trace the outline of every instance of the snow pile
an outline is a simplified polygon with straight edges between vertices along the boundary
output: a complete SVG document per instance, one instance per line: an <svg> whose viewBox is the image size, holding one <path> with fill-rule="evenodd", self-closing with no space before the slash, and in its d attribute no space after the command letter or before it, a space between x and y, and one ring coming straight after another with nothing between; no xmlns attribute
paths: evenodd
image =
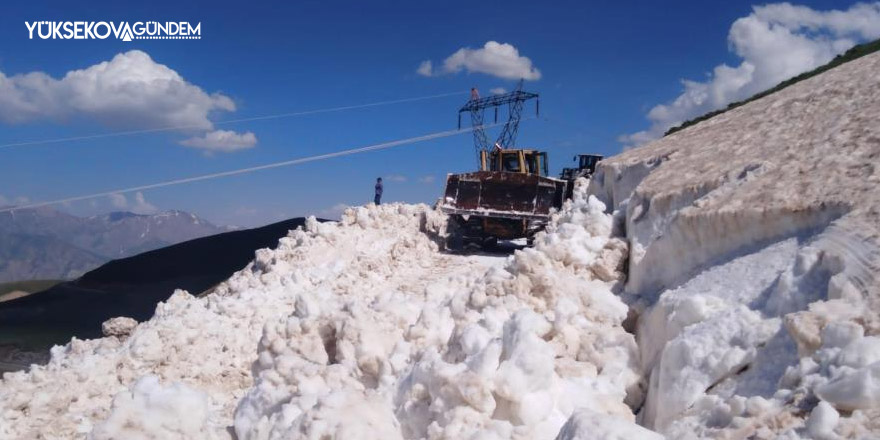
<svg viewBox="0 0 880 440"><path fill-rule="evenodd" d="M579 430L592 425L636 430L633 411L644 397L635 339L621 327L629 309L612 291L620 288L627 244L614 236L615 222L598 200L587 196L585 182L580 182L575 197L535 241L535 246L510 257L440 253L446 217L422 205L374 205L348 209L339 223L319 223L313 219L281 241L276 250L258 250L254 262L202 299L180 291L158 306L154 318L135 327L126 317L105 322L106 338L54 347L50 364L24 373L7 374L0 388L0 438L64 437L123 438L255 438L554 438L574 412L605 417L593 423L583 416L570 424L566 435L584 438Z"/></svg>
<svg viewBox="0 0 880 440"><path fill-rule="evenodd" d="M595 198L588 199L582 183L575 198L547 231L536 238L535 248L518 252L505 263L483 271L464 273L405 292L360 285L333 294L318 289L298 296L295 312L266 327L254 367L255 384L236 409L235 430L239 439L289 438L296 435L312 438L350 436L361 438L554 438L575 409L588 409L628 424L635 420L627 401L641 399L635 341L621 326L628 309L611 291L612 284L596 279L595 271L611 274L625 255L625 243L612 237L612 220ZM371 220L345 215L341 226L372 226Z"/></svg>
<svg viewBox="0 0 880 440"><path fill-rule="evenodd" d="M628 275L623 295L637 317L636 331L642 371L650 384L638 421L672 438L799 438L876 437L880 431L880 345L876 344L880 329L880 191L876 157L880 156L880 127L875 116L880 113L879 53L841 66L638 149L631 150L601 163L590 190L621 216L629 248Z"/></svg>
<svg viewBox="0 0 880 440"><path fill-rule="evenodd" d="M178 290L167 302L158 305L154 317L132 329L126 319L110 320L105 327L114 336L87 341L75 340L63 347L55 347L48 365L33 367L29 372L5 373L0 390L0 438L62 438L83 437L111 415L110 408L114 396L129 389L141 377L155 375L163 386L178 382L206 394L211 406L210 429L222 437L227 436L236 404L252 384L251 369L265 324L292 314L303 291L323 290L329 295L338 290L357 291L357 287L373 286L377 289L417 289L439 275L458 271L473 272L492 262L486 259L463 257L455 260L436 252L437 246L421 229L430 225L426 206L389 205L380 207L357 208L355 217L366 226L321 225L312 220L307 230L298 230L281 240L277 251L260 250L254 262L218 289L220 293L201 299ZM387 284L386 275L397 273L396 285Z"/></svg>

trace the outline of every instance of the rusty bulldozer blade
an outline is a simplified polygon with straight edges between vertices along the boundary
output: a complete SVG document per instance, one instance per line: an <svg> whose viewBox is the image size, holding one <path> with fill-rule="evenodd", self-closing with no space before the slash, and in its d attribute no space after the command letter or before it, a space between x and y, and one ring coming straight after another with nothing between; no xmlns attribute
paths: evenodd
<svg viewBox="0 0 880 440"><path fill-rule="evenodd" d="M545 220L549 218L551 208L561 208L566 190L567 182L537 175L490 171L479 171L470 173L448 175L445 192L440 206L441 210L449 214L468 215L514 219Z"/></svg>

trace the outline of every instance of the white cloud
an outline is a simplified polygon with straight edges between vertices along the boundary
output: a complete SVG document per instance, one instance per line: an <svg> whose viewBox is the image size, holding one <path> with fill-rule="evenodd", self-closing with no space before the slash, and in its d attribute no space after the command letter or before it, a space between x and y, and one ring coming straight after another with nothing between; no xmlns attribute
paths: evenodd
<svg viewBox="0 0 880 440"><path fill-rule="evenodd" d="M117 209L123 209L127 208L127 199L124 194L119 193L115 193L108 196L108 197L112 206Z"/></svg>
<svg viewBox="0 0 880 440"><path fill-rule="evenodd" d="M147 53L137 50L118 54L110 60L79 70L68 71L60 80L38 71L8 76L0 71L0 121L7 123L22 123L42 120L93 119L112 127L143 128L184 126L197 129L212 129L213 125L208 118L209 113L216 111L235 111L235 105L229 97L219 93L208 94L199 87L184 80L177 72L166 66L155 62Z"/></svg>
<svg viewBox="0 0 880 440"><path fill-rule="evenodd" d="M113 207L117 209L127 210L137 214L152 214L158 211L157 207L146 201L142 192L136 192L134 196L134 201L131 205L125 195L120 193L115 193L108 196Z"/></svg>
<svg viewBox="0 0 880 440"><path fill-rule="evenodd" d="M141 192L135 192L135 199L134 203L131 208L131 211L137 214L153 214L159 210L153 205L147 202Z"/></svg>
<svg viewBox="0 0 880 440"><path fill-rule="evenodd" d="M880 3L858 3L846 10L817 11L804 6L796 6L786 2L755 7L755 15L763 20L780 24L788 28L796 30L806 29L814 31L828 30L837 36L851 35L872 38L880 35L880 21L877 16L880 12Z"/></svg>
<svg viewBox="0 0 880 440"><path fill-rule="evenodd" d="M417 180L421 183L430 184L434 182L435 180L435 176L433 175L426 175L421 177Z"/></svg>
<svg viewBox="0 0 880 440"><path fill-rule="evenodd" d="M188 82L178 73L167 66L157 63L144 51L133 50L115 55L111 60L82 69L67 72L62 78L56 79L43 72L32 72L7 76L0 71L0 122L11 124L48 120L55 121L84 119L97 121L110 127L131 129L176 128L184 132L204 131L204 134L179 142L184 145L207 150L228 152L253 147L257 141L255 135L249 132L241 134L223 130L210 131L215 127L208 117L218 111L233 111L237 108L231 98L219 93L208 94L199 87Z"/></svg>
<svg viewBox="0 0 880 440"><path fill-rule="evenodd" d="M498 87L490 89L490 93L491 93L494 95L503 94L507 92L508 91L504 88L500 87Z"/></svg>
<svg viewBox="0 0 880 440"><path fill-rule="evenodd" d="M424 60L419 66L416 72L420 75L429 77L433 75L433 66L431 60Z"/></svg>
<svg viewBox="0 0 880 440"><path fill-rule="evenodd" d="M247 132L239 134L234 131L224 130L216 130L208 132L203 136L194 137L178 142L182 145L194 148L203 149L207 152L230 152L252 148L257 144L257 137L251 132Z"/></svg>
<svg viewBox="0 0 880 440"><path fill-rule="evenodd" d="M437 73L457 73L465 70L469 73L475 72L487 74L505 79L517 79L536 80L541 78L541 72L534 66L529 58L520 55L516 47L510 44L488 41L482 48L474 49L467 47L460 49L445 59L442 66L441 72L436 72L430 61L423 61L416 72L426 76L431 76Z"/></svg>
<svg viewBox="0 0 880 440"><path fill-rule="evenodd" d="M732 102L744 99L799 74L824 64L859 41L880 38L880 3L857 4L846 10L818 11L805 7L782 3L754 7L752 14L734 21L727 37L731 48L742 60L738 66L717 65L706 82L683 80L684 91L673 101L653 107L646 116L652 124L649 129L631 134L620 136L619 140L627 146L638 145L661 137L666 130L684 121L721 108Z"/></svg>
<svg viewBox="0 0 880 440"><path fill-rule="evenodd" d="M391 174L392 175L385 176L384 179L386 181L396 182L400 183L405 182L408 180L406 176Z"/></svg>

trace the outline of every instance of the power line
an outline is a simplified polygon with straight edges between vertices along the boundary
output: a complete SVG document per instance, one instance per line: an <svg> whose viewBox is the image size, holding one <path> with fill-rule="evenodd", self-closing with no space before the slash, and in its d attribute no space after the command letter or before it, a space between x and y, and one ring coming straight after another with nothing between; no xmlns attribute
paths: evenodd
<svg viewBox="0 0 880 440"><path fill-rule="evenodd" d="M295 112L290 112L227 120L215 122L212 125L223 125L255 121L275 119L341 111L420 101L465 94L468 92L452 92L440 94L384 101L362 104L351 105L329 108L317 109ZM171 126L148 129L122 131L52 139L25 141L4 144L0 144L0 149L22 146L26 146L96 139L154 133L190 129L204 129L203 125L189 125Z"/></svg>
<svg viewBox="0 0 880 440"><path fill-rule="evenodd" d="M90 194L43 202L39 202L11 207L0 208L0 212L7 212L24 209L28 209L96 198L119 194L129 193L194 182L254 172L269 169L300 164L310 162L379 150L472 132L474 129L495 127L501 123L487 125L455 130L442 131L420 136L392 141L356 148L318 155L278 162L240 169L166 181L162 182ZM523 120L534 119L528 118Z"/></svg>

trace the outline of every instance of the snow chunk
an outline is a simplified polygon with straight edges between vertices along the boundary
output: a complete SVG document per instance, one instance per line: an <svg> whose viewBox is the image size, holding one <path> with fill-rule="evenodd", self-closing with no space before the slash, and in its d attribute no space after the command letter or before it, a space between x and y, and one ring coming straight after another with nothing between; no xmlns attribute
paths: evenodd
<svg viewBox="0 0 880 440"><path fill-rule="evenodd" d="M704 392L724 379L736 373L755 359L757 346L767 341L779 329L779 321L765 321L756 313L743 306L738 306L713 316L710 321L689 326L679 335L665 346L657 366L652 372L651 387L645 409L644 420L651 426L663 429L697 400Z"/></svg>
<svg viewBox="0 0 880 440"><path fill-rule="evenodd" d="M119 393L114 399L109 417L94 428L90 435L90 439L98 440L125 439L151 439L162 440L215 439L209 421L210 406L208 396L204 393L180 383L174 383L168 386L161 385L158 376L147 376L138 380L130 390Z"/></svg>
<svg viewBox="0 0 880 440"><path fill-rule="evenodd" d="M114 336L124 338L128 336L138 324L137 321L132 318L126 317L114 317L102 323L102 332L104 336Z"/></svg>
<svg viewBox="0 0 880 440"><path fill-rule="evenodd" d="M861 368L880 361L880 337L871 336L869 337L861 337L852 341L841 350L837 357L837 364L843 366L854 368Z"/></svg>
<svg viewBox="0 0 880 440"><path fill-rule="evenodd" d="M868 409L880 406L880 362L876 362L867 366L853 370L846 371L832 381L817 387L816 392L817 396L833 405L838 409L850 411L858 409Z"/></svg>
<svg viewBox="0 0 880 440"><path fill-rule="evenodd" d="M811 411L810 416L807 420L806 425L807 430L812 437L818 440L833 439L837 438L833 431L837 424L840 417L838 412L827 402L822 401Z"/></svg>
<svg viewBox="0 0 880 440"><path fill-rule="evenodd" d="M582 410L575 413L566 423L555 440L663 440L663 436L629 421L613 418L606 415L588 410Z"/></svg>

